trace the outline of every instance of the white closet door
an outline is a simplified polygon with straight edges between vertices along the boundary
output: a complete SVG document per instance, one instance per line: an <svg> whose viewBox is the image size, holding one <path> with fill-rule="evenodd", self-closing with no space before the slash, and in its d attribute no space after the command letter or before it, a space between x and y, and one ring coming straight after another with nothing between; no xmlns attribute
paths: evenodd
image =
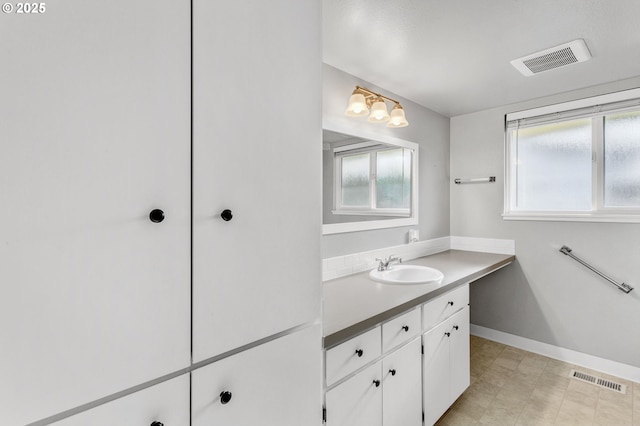
<svg viewBox="0 0 640 426"><path fill-rule="evenodd" d="M190 422L189 397L189 375L187 374L140 391L54 423L55 426L159 426L189 426Z"/></svg>
<svg viewBox="0 0 640 426"><path fill-rule="evenodd" d="M322 425L321 392L321 327L316 325L269 342L221 360L192 372L192 426L222 425L229 426L318 426Z"/></svg>
<svg viewBox="0 0 640 426"><path fill-rule="evenodd" d="M189 3L164 0L118 0L106 1L58 0L46 3L43 14L0 14L0 51L3 55L0 88L0 317L0 424L25 424L183 368L189 364L190 295L189 272L190 62ZM156 208L165 211L162 223L151 223L149 213Z"/></svg>
<svg viewBox="0 0 640 426"><path fill-rule="evenodd" d="M194 288L193 357L199 361L306 322L319 318L321 282L320 244L321 230L321 1L277 0L240 0L221 3L208 0L194 0L194 146L193 195L194 220L193 263ZM220 214L225 210L232 211L225 221Z"/></svg>

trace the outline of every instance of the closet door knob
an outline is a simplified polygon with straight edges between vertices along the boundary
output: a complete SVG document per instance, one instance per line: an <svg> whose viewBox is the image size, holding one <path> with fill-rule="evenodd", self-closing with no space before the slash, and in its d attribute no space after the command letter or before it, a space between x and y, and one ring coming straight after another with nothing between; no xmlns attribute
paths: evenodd
<svg viewBox="0 0 640 426"><path fill-rule="evenodd" d="M453 306L454 304L454 302L453 301L449 301L448 304L448 305Z"/></svg>
<svg viewBox="0 0 640 426"><path fill-rule="evenodd" d="M409 326L405 325L401 327L403 328L402 329L406 332L410 331L409 330Z"/></svg>
<svg viewBox="0 0 640 426"><path fill-rule="evenodd" d="M162 222L165 218L164 212L162 210L158 209L153 209L149 214L149 219L154 223L158 223Z"/></svg>
<svg viewBox="0 0 640 426"><path fill-rule="evenodd" d="M358 357L362 357L363 355L363 350L361 349L357 349L355 352L355 353Z"/></svg>
<svg viewBox="0 0 640 426"><path fill-rule="evenodd" d="M389 372L392 376L395 376L396 374L396 370L394 369L390 369Z"/></svg>
<svg viewBox="0 0 640 426"><path fill-rule="evenodd" d="M375 387L379 387L380 385L380 380L373 380L373 385L374 383Z"/></svg>
<svg viewBox="0 0 640 426"><path fill-rule="evenodd" d="M224 391L220 393L220 401L222 404L226 404L230 402L232 398L232 393L228 391Z"/></svg>
<svg viewBox="0 0 640 426"><path fill-rule="evenodd" d="M450 334L450 332L446 332L444 333L446 337L450 337L451 332Z"/></svg>
<svg viewBox="0 0 640 426"><path fill-rule="evenodd" d="M150 426L164 426L163 422L155 421L151 423Z"/></svg>
<svg viewBox="0 0 640 426"><path fill-rule="evenodd" d="M233 217L232 211L228 209L226 209L222 211L220 215L223 220L226 221L230 221Z"/></svg>
<svg viewBox="0 0 640 426"><path fill-rule="evenodd" d="M453 327L454 330L459 330L459 326L456 325L454 326Z"/></svg>

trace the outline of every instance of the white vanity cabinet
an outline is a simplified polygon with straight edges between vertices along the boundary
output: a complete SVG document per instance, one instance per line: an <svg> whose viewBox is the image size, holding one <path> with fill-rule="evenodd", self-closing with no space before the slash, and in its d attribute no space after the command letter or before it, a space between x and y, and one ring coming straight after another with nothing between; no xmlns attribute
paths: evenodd
<svg viewBox="0 0 640 426"><path fill-rule="evenodd" d="M325 361L326 365L325 381L328 389L325 394L326 424L332 426L416 426L422 425L420 314L420 309L414 309L326 351Z"/></svg>
<svg viewBox="0 0 640 426"><path fill-rule="evenodd" d="M194 361L198 362L283 331L320 318L321 281L320 247L321 223L320 169L321 147L321 5L319 1L275 0L271 1L241 0L222 3L208 0L194 0L193 5L193 354Z"/></svg>
<svg viewBox="0 0 640 426"><path fill-rule="evenodd" d="M0 280L2 291L0 302L0 425L26 425L190 366L190 3L164 0L118 0L103 2L62 0L47 5L45 14L5 14L1 17L2 85L0 92Z"/></svg>
<svg viewBox="0 0 640 426"><path fill-rule="evenodd" d="M379 359L355 375L326 392L325 398L326 408L326 422L328 426L376 426L422 426L421 369L421 345L420 338L416 338L409 343Z"/></svg>
<svg viewBox="0 0 640 426"><path fill-rule="evenodd" d="M189 397L189 375L185 374L178 377L104 404L92 409L54 423L55 426L113 426L117 425L128 426L189 426L190 422Z"/></svg>
<svg viewBox="0 0 640 426"><path fill-rule="evenodd" d="M425 425L433 425L470 384L470 354L469 329L468 284L449 293L443 295L423 305L423 320L430 324L432 318L438 316L440 321L423 334L422 340L424 349L423 362L423 407L425 414ZM458 306L457 310L449 313L447 309Z"/></svg>
<svg viewBox="0 0 640 426"><path fill-rule="evenodd" d="M321 353L320 349L321 329L320 324L276 339L198 369L192 372L192 426L222 425L237 426L282 426L321 425L321 397L320 375Z"/></svg>

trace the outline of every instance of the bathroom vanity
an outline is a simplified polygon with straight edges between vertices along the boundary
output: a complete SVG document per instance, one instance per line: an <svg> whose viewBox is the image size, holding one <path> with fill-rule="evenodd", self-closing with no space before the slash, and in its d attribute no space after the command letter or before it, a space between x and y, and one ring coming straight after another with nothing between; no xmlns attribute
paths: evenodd
<svg viewBox="0 0 640 426"><path fill-rule="evenodd" d="M325 394L325 421L328 426L414 426L434 424L469 385L470 377L469 356L469 283L512 263L516 257L510 255L451 250L413 260L409 264L426 266L440 270L445 275L442 283L393 285L371 281L368 271L328 281L323 286L324 306Z"/></svg>

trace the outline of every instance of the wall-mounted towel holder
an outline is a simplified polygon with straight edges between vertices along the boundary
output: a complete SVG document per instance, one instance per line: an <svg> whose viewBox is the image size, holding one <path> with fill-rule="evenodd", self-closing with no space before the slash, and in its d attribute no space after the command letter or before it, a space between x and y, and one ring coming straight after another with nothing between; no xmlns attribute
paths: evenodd
<svg viewBox="0 0 640 426"><path fill-rule="evenodd" d="M618 289L628 294L634 289L630 285L623 283L619 283L590 265L586 262L580 259L571 253L572 249L565 245L558 251L572 258L580 263L606 280L618 287Z"/></svg>
<svg viewBox="0 0 640 426"><path fill-rule="evenodd" d="M497 181L495 176L489 176L491 177L477 178L456 178L454 181L455 184L478 183L493 182Z"/></svg>

